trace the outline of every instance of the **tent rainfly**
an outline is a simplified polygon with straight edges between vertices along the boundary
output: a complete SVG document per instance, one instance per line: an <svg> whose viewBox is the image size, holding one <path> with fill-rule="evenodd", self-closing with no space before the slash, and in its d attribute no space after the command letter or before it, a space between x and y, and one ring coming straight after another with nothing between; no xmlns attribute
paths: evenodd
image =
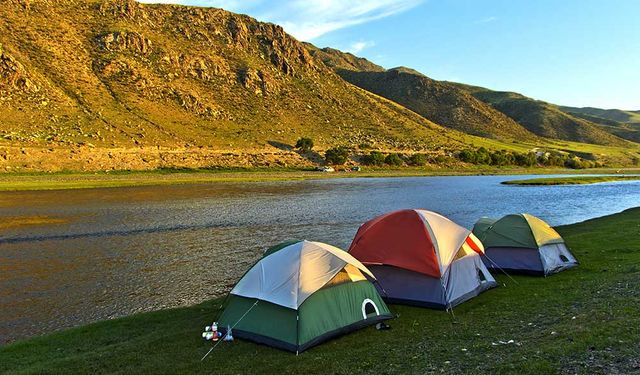
<svg viewBox="0 0 640 375"><path fill-rule="evenodd" d="M482 245L471 232L439 214L422 209L408 209L393 212L377 217L363 224L358 231L350 247L349 252L368 267L378 280L377 286L386 302L408 304L443 309L448 309L473 297L497 284L478 256L484 252Z"/></svg>
<svg viewBox="0 0 640 375"><path fill-rule="evenodd" d="M219 323L222 328L232 327L233 336L298 353L329 339L391 318L391 313L374 286L365 276L375 278L368 269L348 253L338 248L320 242L296 241L281 244L266 251L264 256L244 275L231 291Z"/></svg>
<svg viewBox="0 0 640 375"><path fill-rule="evenodd" d="M532 215L524 213L508 215L500 219L481 218L474 226L473 233L484 243L486 255L482 258L487 267L492 270L501 269L508 272L537 275L549 275L575 266L579 263L571 253L560 235L544 221Z"/></svg>

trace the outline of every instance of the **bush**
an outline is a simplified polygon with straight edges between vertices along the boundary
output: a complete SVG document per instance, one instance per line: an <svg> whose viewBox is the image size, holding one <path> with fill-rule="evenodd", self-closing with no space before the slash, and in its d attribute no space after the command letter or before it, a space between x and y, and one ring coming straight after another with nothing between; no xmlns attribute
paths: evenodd
<svg viewBox="0 0 640 375"><path fill-rule="evenodd" d="M535 165L537 161L536 155L533 153L514 153L514 161L516 165L529 167Z"/></svg>
<svg viewBox="0 0 640 375"><path fill-rule="evenodd" d="M435 162L438 164L443 164L449 161L449 158L446 156L442 155L439 155L435 158Z"/></svg>
<svg viewBox="0 0 640 375"><path fill-rule="evenodd" d="M475 164L476 162L476 155L475 151L469 150L463 150L458 154L458 158L462 161L467 163L471 163Z"/></svg>
<svg viewBox="0 0 640 375"><path fill-rule="evenodd" d="M310 138L303 137L297 140L295 147L299 149L303 152L310 152L314 146L314 141Z"/></svg>
<svg viewBox="0 0 640 375"><path fill-rule="evenodd" d="M401 166L403 165L403 161L399 154L393 153L388 155L387 155L384 161L386 164L396 166Z"/></svg>
<svg viewBox="0 0 640 375"><path fill-rule="evenodd" d="M409 160L409 164L415 166L424 166L427 162L428 160L426 155L424 154L414 154L410 156Z"/></svg>
<svg viewBox="0 0 640 375"><path fill-rule="evenodd" d="M507 152L503 150L499 151L497 151L491 154L491 165L499 166L512 165L514 162L514 158L512 154Z"/></svg>
<svg viewBox="0 0 640 375"><path fill-rule="evenodd" d="M479 164L483 164L487 165L491 164L492 158L491 159L491 155L483 146L476 151L476 157L475 155L476 163Z"/></svg>
<svg viewBox="0 0 640 375"><path fill-rule="evenodd" d="M458 153L457 158L463 162L475 164L488 164L496 166L515 165L529 167L539 164L549 166L557 166L576 169L591 168L598 167L601 163L582 159L573 154L567 154L554 151L538 156L533 152L525 153L511 152L502 150L491 152L482 147L476 150L464 150Z"/></svg>
<svg viewBox="0 0 640 375"><path fill-rule="evenodd" d="M567 160L566 159L565 164L564 164L566 168L577 169L583 169L588 167L589 166L585 163L576 158L572 158Z"/></svg>
<svg viewBox="0 0 640 375"><path fill-rule="evenodd" d="M381 152L377 151L371 151L370 154L364 157L364 164L376 166L382 166L385 162L385 158L383 154Z"/></svg>
<svg viewBox="0 0 640 375"><path fill-rule="evenodd" d="M340 147L329 148L331 149L326 150L325 155L325 159L329 164L336 165L341 165L345 164L349 156L349 151L347 148L339 146Z"/></svg>

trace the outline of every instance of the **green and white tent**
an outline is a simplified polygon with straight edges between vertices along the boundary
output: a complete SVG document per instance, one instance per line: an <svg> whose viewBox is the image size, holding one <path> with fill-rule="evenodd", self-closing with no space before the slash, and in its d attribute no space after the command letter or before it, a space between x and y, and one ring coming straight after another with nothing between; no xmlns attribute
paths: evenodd
<svg viewBox="0 0 640 375"><path fill-rule="evenodd" d="M368 269L348 253L338 248L320 242L299 241L285 243L270 249L241 279L232 290L219 322L221 328L232 327L233 336L298 353L333 337L391 318L390 312L375 288L365 276L375 279Z"/></svg>
<svg viewBox="0 0 640 375"><path fill-rule="evenodd" d="M481 218L474 226L473 233L483 244L485 249L483 260L488 268L493 270L500 269L517 273L521 273L541 275L549 275L576 266L578 262L568 249L563 238L548 224L542 220L532 215L524 213L508 215L500 219Z"/></svg>

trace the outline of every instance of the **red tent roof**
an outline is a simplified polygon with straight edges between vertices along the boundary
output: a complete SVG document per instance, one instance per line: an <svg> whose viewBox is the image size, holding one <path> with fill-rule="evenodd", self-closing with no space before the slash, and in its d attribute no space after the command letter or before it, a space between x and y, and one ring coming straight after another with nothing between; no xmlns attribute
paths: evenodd
<svg viewBox="0 0 640 375"><path fill-rule="evenodd" d="M435 247L430 234L421 216L414 210L400 210L377 217L363 224L358 231L350 247L349 252L364 264L381 264L394 266L417 272L437 278L441 277L440 269Z"/></svg>

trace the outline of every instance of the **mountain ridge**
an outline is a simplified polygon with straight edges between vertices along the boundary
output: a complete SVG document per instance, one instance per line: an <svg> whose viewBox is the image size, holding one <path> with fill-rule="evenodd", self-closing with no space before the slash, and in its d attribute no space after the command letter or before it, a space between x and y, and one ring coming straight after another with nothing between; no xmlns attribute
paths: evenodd
<svg viewBox="0 0 640 375"><path fill-rule="evenodd" d="M501 139L535 139L535 136L511 119L456 87L434 80L415 70L403 66L390 69L385 69L359 57L358 64L340 64L335 61L353 61L352 55L330 48L310 48L311 54L317 57L334 70L347 81L357 86L394 101L412 110L427 119L441 125L473 135Z"/></svg>

